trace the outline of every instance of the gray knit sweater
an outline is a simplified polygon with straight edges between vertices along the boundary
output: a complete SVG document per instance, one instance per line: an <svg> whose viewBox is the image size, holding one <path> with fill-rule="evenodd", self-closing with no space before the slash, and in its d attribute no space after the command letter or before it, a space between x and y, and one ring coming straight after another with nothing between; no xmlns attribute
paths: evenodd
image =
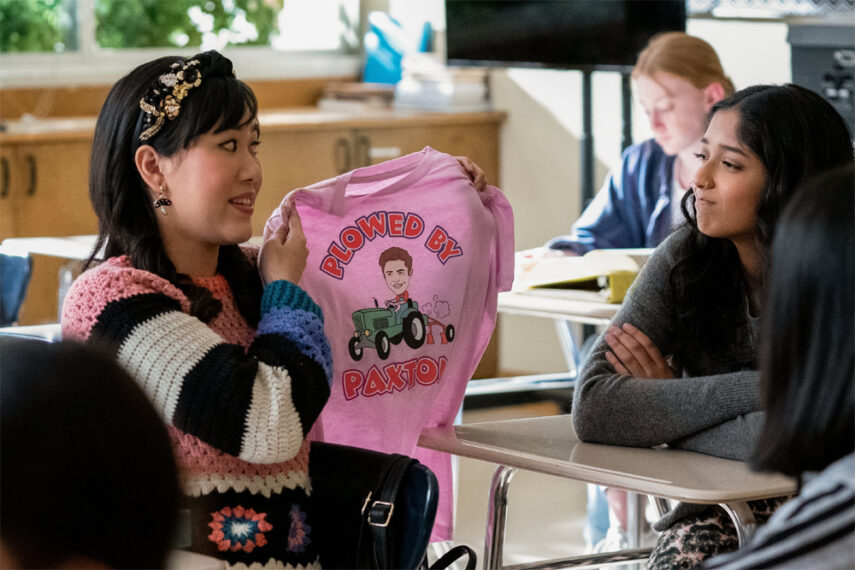
<svg viewBox="0 0 855 570"><path fill-rule="evenodd" d="M755 348L756 326L745 308L744 317L725 340L735 360L726 363L715 357L704 343L696 343L674 357L683 365L683 377L674 379L641 379L617 374L605 358L608 348L603 335L598 339L589 359L581 371L574 394L572 416L577 436L587 442L643 447L666 443L674 447L732 459L746 459L762 424L762 414L759 410L759 376L756 370L741 369L734 362L753 361L751 357ZM614 320L614 324L631 323L648 335L664 355L673 355L676 343L685 333L677 317L674 303L675 293L670 284L669 274L676 260L675 245L687 235L684 228L675 232L655 250L639 275Z"/></svg>

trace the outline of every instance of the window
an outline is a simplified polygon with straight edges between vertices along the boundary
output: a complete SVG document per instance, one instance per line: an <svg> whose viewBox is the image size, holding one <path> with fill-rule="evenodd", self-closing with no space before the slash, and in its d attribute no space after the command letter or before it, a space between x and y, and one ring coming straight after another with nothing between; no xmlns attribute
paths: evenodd
<svg viewBox="0 0 855 570"><path fill-rule="evenodd" d="M61 0L0 0L0 53L19 52L28 52L63 51L76 48L75 28L73 14Z"/></svg>
<svg viewBox="0 0 855 570"><path fill-rule="evenodd" d="M234 60L242 78L338 75L350 75L357 71L359 0L0 0L0 81L6 86L112 82L134 65L161 55L176 53L186 55L210 49L221 50Z"/></svg>
<svg viewBox="0 0 855 570"><path fill-rule="evenodd" d="M688 13L693 17L704 17L726 19L784 20L789 18L806 16L817 17L826 17L838 15L851 15L855 6L855 0L701 0L687 0Z"/></svg>

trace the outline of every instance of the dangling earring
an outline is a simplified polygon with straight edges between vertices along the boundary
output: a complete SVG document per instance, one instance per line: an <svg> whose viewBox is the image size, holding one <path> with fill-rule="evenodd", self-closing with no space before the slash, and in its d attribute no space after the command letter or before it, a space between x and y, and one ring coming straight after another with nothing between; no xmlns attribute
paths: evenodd
<svg viewBox="0 0 855 570"><path fill-rule="evenodd" d="M159 189L159 195L158 199L154 201L154 207L157 208L159 207L163 215L167 215L166 206L171 206L172 204L171 200L170 200L164 196L164 186L160 184Z"/></svg>

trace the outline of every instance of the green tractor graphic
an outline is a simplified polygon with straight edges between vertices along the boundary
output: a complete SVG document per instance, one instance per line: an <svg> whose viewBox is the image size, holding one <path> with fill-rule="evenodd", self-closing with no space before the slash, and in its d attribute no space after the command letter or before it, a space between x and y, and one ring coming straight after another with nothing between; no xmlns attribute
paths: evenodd
<svg viewBox="0 0 855 570"><path fill-rule="evenodd" d="M355 329L353 337L348 342L349 353L355 362L362 358L364 348L372 348L376 350L379 357L384 360L390 355L392 344L399 344L402 338L410 348L416 349L422 346L425 342L428 317L419 311L418 303L411 299L396 307L392 302L387 302L384 308L379 307L376 299L374 299L375 307L357 310L351 314Z"/></svg>

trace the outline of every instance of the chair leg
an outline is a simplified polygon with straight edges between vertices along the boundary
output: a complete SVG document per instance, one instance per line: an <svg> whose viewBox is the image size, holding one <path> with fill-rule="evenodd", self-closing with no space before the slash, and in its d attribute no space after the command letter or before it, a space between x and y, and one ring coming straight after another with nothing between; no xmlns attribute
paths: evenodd
<svg viewBox="0 0 855 570"><path fill-rule="evenodd" d="M660 518L664 516L671 510L671 506L668 500L661 497L657 497L650 495L648 497L651 503L656 510L657 513Z"/></svg>

